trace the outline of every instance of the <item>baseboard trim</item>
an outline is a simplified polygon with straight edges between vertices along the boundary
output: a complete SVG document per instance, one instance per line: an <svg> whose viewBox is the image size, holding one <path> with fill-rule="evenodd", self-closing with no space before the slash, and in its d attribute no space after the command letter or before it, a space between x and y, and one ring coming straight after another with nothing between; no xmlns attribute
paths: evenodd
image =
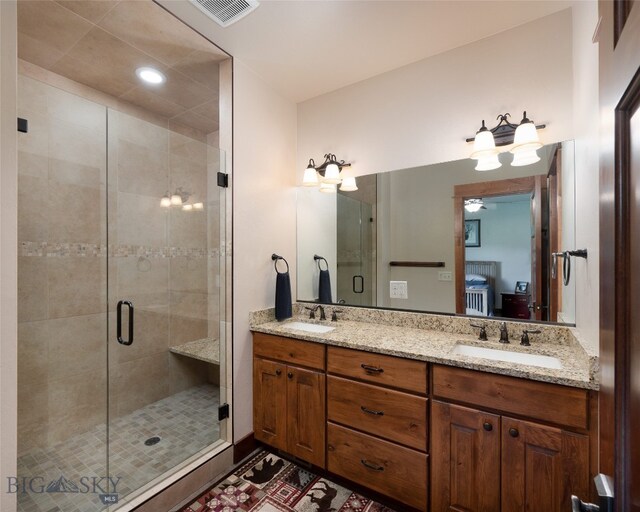
<svg viewBox="0 0 640 512"><path fill-rule="evenodd" d="M251 433L241 439L233 445L234 451L233 456L234 464L236 464L248 456L259 447L252 431Z"/></svg>

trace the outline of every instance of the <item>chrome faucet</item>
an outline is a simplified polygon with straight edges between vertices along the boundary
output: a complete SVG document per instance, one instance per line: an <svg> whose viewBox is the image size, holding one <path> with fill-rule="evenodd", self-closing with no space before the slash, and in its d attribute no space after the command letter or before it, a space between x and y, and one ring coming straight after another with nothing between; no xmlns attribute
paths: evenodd
<svg viewBox="0 0 640 512"><path fill-rule="evenodd" d="M511 342L509 342L509 337L508 330L506 322L502 322L500 325L500 337L499 342L507 344Z"/></svg>

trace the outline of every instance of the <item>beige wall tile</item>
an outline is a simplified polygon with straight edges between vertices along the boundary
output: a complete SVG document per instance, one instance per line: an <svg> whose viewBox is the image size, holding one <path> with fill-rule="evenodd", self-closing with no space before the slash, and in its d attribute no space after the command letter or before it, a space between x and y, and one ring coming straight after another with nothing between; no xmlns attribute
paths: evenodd
<svg viewBox="0 0 640 512"><path fill-rule="evenodd" d="M169 352L163 353L141 358L135 360L113 365L111 371L109 392L115 394L117 402L116 418L139 408L168 396L170 391L169 372Z"/></svg>
<svg viewBox="0 0 640 512"><path fill-rule="evenodd" d="M49 181L49 235L50 241L59 242L106 243L106 199L104 191L94 188L67 184Z"/></svg>
<svg viewBox="0 0 640 512"><path fill-rule="evenodd" d="M25 175L19 175L18 180L18 240L23 241L47 242L49 233L48 229L49 221L49 190L47 177L42 178Z"/></svg>
<svg viewBox="0 0 640 512"><path fill-rule="evenodd" d="M40 323L42 329L41 336L48 341L49 349L48 353L49 379L56 379L64 378L74 374L94 371L98 373L106 368L107 360L107 341L106 313L101 314L78 316L50 320Z"/></svg>
<svg viewBox="0 0 640 512"><path fill-rule="evenodd" d="M165 126L159 126L125 113L110 110L108 114L110 134L113 133L110 139L115 136L119 139L123 139L138 145L143 146L155 151L162 152L167 152L169 134Z"/></svg>
<svg viewBox="0 0 640 512"><path fill-rule="evenodd" d="M136 144L121 138L117 141L118 191L155 197L158 201L169 189L168 168L167 155L166 151L160 151Z"/></svg>
<svg viewBox="0 0 640 512"><path fill-rule="evenodd" d="M106 140L104 132L89 129L79 124L72 123L51 117L49 121L49 154L51 158L106 170Z"/></svg>
<svg viewBox="0 0 640 512"><path fill-rule="evenodd" d="M106 307L106 262L104 258L84 257L65 257L55 258L48 258L49 308L49 318L56 318L104 313Z"/></svg>
<svg viewBox="0 0 640 512"><path fill-rule="evenodd" d="M189 203L198 202L207 203L207 198L206 194L207 188L207 168L204 159L198 161L178 156L170 155L170 186L171 190L181 187L192 195L189 199Z"/></svg>
<svg viewBox="0 0 640 512"><path fill-rule="evenodd" d="M120 192L118 196L118 218L117 222L119 243L125 245L144 245L156 247L164 247L167 243L167 217L169 212L160 206L160 198Z"/></svg>
<svg viewBox="0 0 640 512"><path fill-rule="evenodd" d="M174 394L185 390L191 387L203 384L208 382L208 368L209 364L195 359L174 354L170 354L170 394Z"/></svg>
<svg viewBox="0 0 640 512"><path fill-rule="evenodd" d="M18 55L20 59L26 59L35 64L45 68L53 65L64 56L64 53L56 49L40 39L35 38L22 32L18 32Z"/></svg>
<svg viewBox="0 0 640 512"><path fill-rule="evenodd" d="M97 166L86 165L65 160L49 158L49 176L52 181L97 189L105 186L106 180L105 165ZM97 205L94 208L104 208L104 205Z"/></svg>
<svg viewBox="0 0 640 512"><path fill-rule="evenodd" d="M48 102L47 91L49 86L39 81L23 75L19 73L18 78L18 87L17 104L19 112L29 111L32 112L38 112L42 114L46 114L48 110Z"/></svg>
<svg viewBox="0 0 640 512"><path fill-rule="evenodd" d="M208 329L209 321L205 319L188 317L180 315L170 314L170 346L178 346L188 342L206 338L208 335Z"/></svg>
<svg viewBox="0 0 640 512"><path fill-rule="evenodd" d="M106 423L107 416L106 393L106 371L104 366L85 372L72 374L63 378L50 380L48 384L49 397L48 402L49 429L48 434L48 442L51 444L65 440L78 433L84 432L96 425Z"/></svg>
<svg viewBox="0 0 640 512"><path fill-rule="evenodd" d="M40 385L38 386L46 385L49 377L49 345L47 335L47 330L48 320L41 321L20 323L18 326L18 373L21 386Z"/></svg>
<svg viewBox="0 0 640 512"><path fill-rule="evenodd" d="M109 355L111 361L121 363L135 360L158 354L167 354L169 343L169 323L168 314L164 313L158 313L142 309L136 309L134 314L135 318L134 327L134 342L129 346L122 345L115 342L115 324L112 330L114 340L111 340ZM127 327L128 323L123 321L124 336L127 337Z"/></svg>
<svg viewBox="0 0 640 512"><path fill-rule="evenodd" d="M24 322L42 320L48 318L48 277L47 258L39 256L19 256L18 261L18 322Z"/></svg>
<svg viewBox="0 0 640 512"><path fill-rule="evenodd" d="M22 454L36 446L47 447L47 434L49 426L48 415L48 405L49 395L46 381L35 383L24 383L20 382L18 388L18 455Z"/></svg>
<svg viewBox="0 0 640 512"><path fill-rule="evenodd" d="M170 289L174 291L182 291L201 292L205 293L208 291L207 274L207 258L203 257L180 257L170 258Z"/></svg>
<svg viewBox="0 0 640 512"><path fill-rule="evenodd" d="M188 248L207 248L207 219L204 211L184 211L180 209L171 209L169 212L169 246Z"/></svg>
<svg viewBox="0 0 640 512"><path fill-rule="evenodd" d="M208 319L208 310L207 306L209 296L205 293L183 292L178 292L170 291L170 306L172 315L181 316L191 318L206 320Z"/></svg>
<svg viewBox="0 0 640 512"><path fill-rule="evenodd" d="M135 295L139 296L144 295L155 295L167 292L169 281L169 259L152 257L145 260L137 256L128 256L130 257L117 258L118 270L118 296L125 298Z"/></svg>
<svg viewBox="0 0 640 512"><path fill-rule="evenodd" d="M57 3L61 5L93 23L97 23L102 17L118 3L118 0L93 0L89 1L69 0L56 0Z"/></svg>
<svg viewBox="0 0 640 512"><path fill-rule="evenodd" d="M49 127L46 115L42 113L36 113L30 110L19 110L19 116L27 119L29 123L29 133L18 133L18 148L20 152L38 155L45 157L49 157Z"/></svg>
<svg viewBox="0 0 640 512"><path fill-rule="evenodd" d="M49 159L48 157L22 151L18 151L18 171L19 175L31 176L46 179L48 178L49 166Z"/></svg>

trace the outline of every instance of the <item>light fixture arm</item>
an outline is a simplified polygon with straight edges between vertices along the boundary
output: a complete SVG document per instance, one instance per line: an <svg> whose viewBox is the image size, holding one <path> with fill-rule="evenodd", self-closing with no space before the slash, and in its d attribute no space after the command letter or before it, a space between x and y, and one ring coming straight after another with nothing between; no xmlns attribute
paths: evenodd
<svg viewBox="0 0 640 512"><path fill-rule="evenodd" d="M325 161L316 167L315 163L313 159L309 159L308 167L312 167L322 176L324 176L325 171L328 165L333 163L337 165L341 171L345 167L350 167L352 163L348 163L343 160L338 161L336 155L331 153L324 154Z"/></svg>
<svg viewBox="0 0 640 512"><path fill-rule="evenodd" d="M517 129L518 125L509 122L508 118L512 116L508 113L503 114L499 114L496 119L500 122L493 128L489 129L485 126L485 121L483 120L479 132L488 130L493 134L496 146L505 146L513 143L516 129ZM533 122L526 117L526 112L524 110L522 123ZM545 123L540 125L535 125L536 129L542 129L546 127ZM465 139L467 143L473 142L475 141L475 137Z"/></svg>

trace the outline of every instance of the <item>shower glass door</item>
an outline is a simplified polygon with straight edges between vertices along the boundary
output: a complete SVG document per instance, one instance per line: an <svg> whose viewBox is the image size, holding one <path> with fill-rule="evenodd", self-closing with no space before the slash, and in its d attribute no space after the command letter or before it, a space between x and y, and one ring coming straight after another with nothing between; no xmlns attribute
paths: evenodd
<svg viewBox="0 0 640 512"><path fill-rule="evenodd" d="M223 155L209 136L149 122L108 108L108 294L109 314L108 351L108 454L109 474L119 479L118 491L120 499L143 489L155 480L220 439L218 411L221 400L220 389L224 387L220 347L224 346L225 270L224 266L226 190L217 185L218 172L223 172Z"/></svg>

